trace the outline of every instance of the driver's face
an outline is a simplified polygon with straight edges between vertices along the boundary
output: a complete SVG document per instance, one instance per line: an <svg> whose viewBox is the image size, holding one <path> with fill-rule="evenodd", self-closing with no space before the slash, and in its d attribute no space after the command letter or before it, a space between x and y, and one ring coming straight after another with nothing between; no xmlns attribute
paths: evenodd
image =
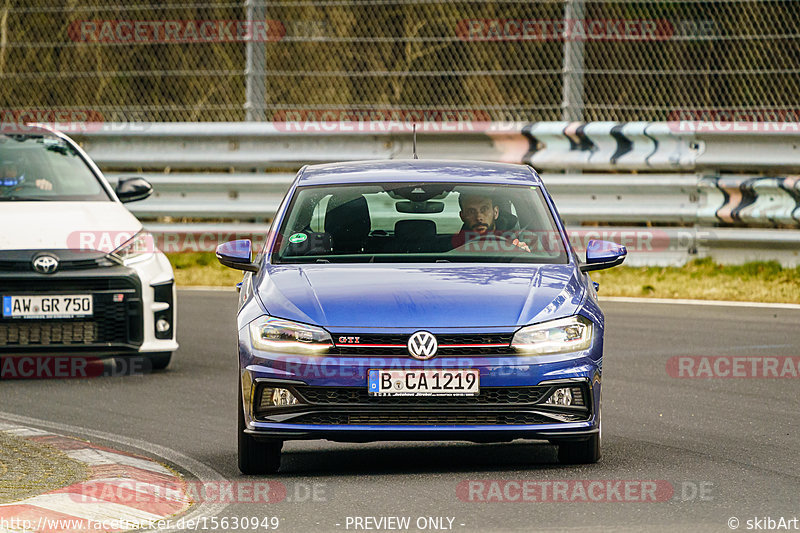
<svg viewBox="0 0 800 533"><path fill-rule="evenodd" d="M492 201L486 197L474 196L463 199L463 205L460 217L469 230L484 234L489 231L493 231L495 227L495 221L498 217L499 213L499 208L492 205Z"/></svg>
<svg viewBox="0 0 800 533"><path fill-rule="evenodd" d="M12 164L4 164L2 168L2 175L1 177L5 178L16 178L18 175L16 167Z"/></svg>

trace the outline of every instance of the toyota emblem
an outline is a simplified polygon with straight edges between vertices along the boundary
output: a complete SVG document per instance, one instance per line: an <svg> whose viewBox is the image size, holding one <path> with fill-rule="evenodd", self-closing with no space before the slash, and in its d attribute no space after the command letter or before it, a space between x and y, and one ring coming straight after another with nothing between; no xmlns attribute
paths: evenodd
<svg viewBox="0 0 800 533"><path fill-rule="evenodd" d="M41 255L37 257L32 261L33 268L38 272L45 274L52 274L57 270L59 263L57 258L53 256L49 255Z"/></svg>
<svg viewBox="0 0 800 533"><path fill-rule="evenodd" d="M407 347L410 355L414 358L420 360L427 360L432 358L436 355L438 347L437 341L434 335L426 331L418 331L411 335L408 341Z"/></svg>

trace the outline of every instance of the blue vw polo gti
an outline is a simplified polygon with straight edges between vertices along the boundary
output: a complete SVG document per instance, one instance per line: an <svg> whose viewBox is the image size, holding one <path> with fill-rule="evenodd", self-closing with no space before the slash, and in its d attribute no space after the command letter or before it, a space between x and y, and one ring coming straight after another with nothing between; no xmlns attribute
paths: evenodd
<svg viewBox="0 0 800 533"><path fill-rule="evenodd" d="M263 248L253 257L248 239L220 244L216 255L224 265L246 271L240 287L238 318L239 391L237 396L239 470L249 474L277 472L284 440L321 439L351 442L386 440L464 440L484 443L535 438L557 444L559 460L565 463L594 463L601 453L601 385L604 321L588 272L621 264L627 250L611 242L589 241L585 261L575 254L552 200L536 172L528 166L476 162L393 160L307 166L300 170L277 213Z"/></svg>

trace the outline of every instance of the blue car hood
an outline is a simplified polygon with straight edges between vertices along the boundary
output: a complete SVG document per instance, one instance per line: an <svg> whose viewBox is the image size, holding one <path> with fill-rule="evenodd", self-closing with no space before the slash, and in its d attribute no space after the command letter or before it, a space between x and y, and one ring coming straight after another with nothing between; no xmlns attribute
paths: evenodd
<svg viewBox="0 0 800 533"><path fill-rule="evenodd" d="M378 264L362 265L267 265L257 292L267 313L273 316L305 323L315 324L339 331L358 328L461 328L518 326L570 315L577 311L585 290L576 269L570 265L459 265L447 264L388 266Z"/></svg>

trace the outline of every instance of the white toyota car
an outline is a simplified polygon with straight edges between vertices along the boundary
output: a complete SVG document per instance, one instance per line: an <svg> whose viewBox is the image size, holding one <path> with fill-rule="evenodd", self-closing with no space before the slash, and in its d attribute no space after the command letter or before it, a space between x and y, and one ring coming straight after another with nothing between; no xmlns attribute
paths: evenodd
<svg viewBox="0 0 800 533"><path fill-rule="evenodd" d="M83 150L67 136L45 127L26 127L24 132L0 132L0 301L3 305L0 320L0 357L30 354L91 354L98 357L131 355L146 357L153 369L165 369L178 346L175 334L176 317L174 279L171 265L138 220L122 204L143 199L152 194L152 187L141 177L121 179L114 190Z"/></svg>

